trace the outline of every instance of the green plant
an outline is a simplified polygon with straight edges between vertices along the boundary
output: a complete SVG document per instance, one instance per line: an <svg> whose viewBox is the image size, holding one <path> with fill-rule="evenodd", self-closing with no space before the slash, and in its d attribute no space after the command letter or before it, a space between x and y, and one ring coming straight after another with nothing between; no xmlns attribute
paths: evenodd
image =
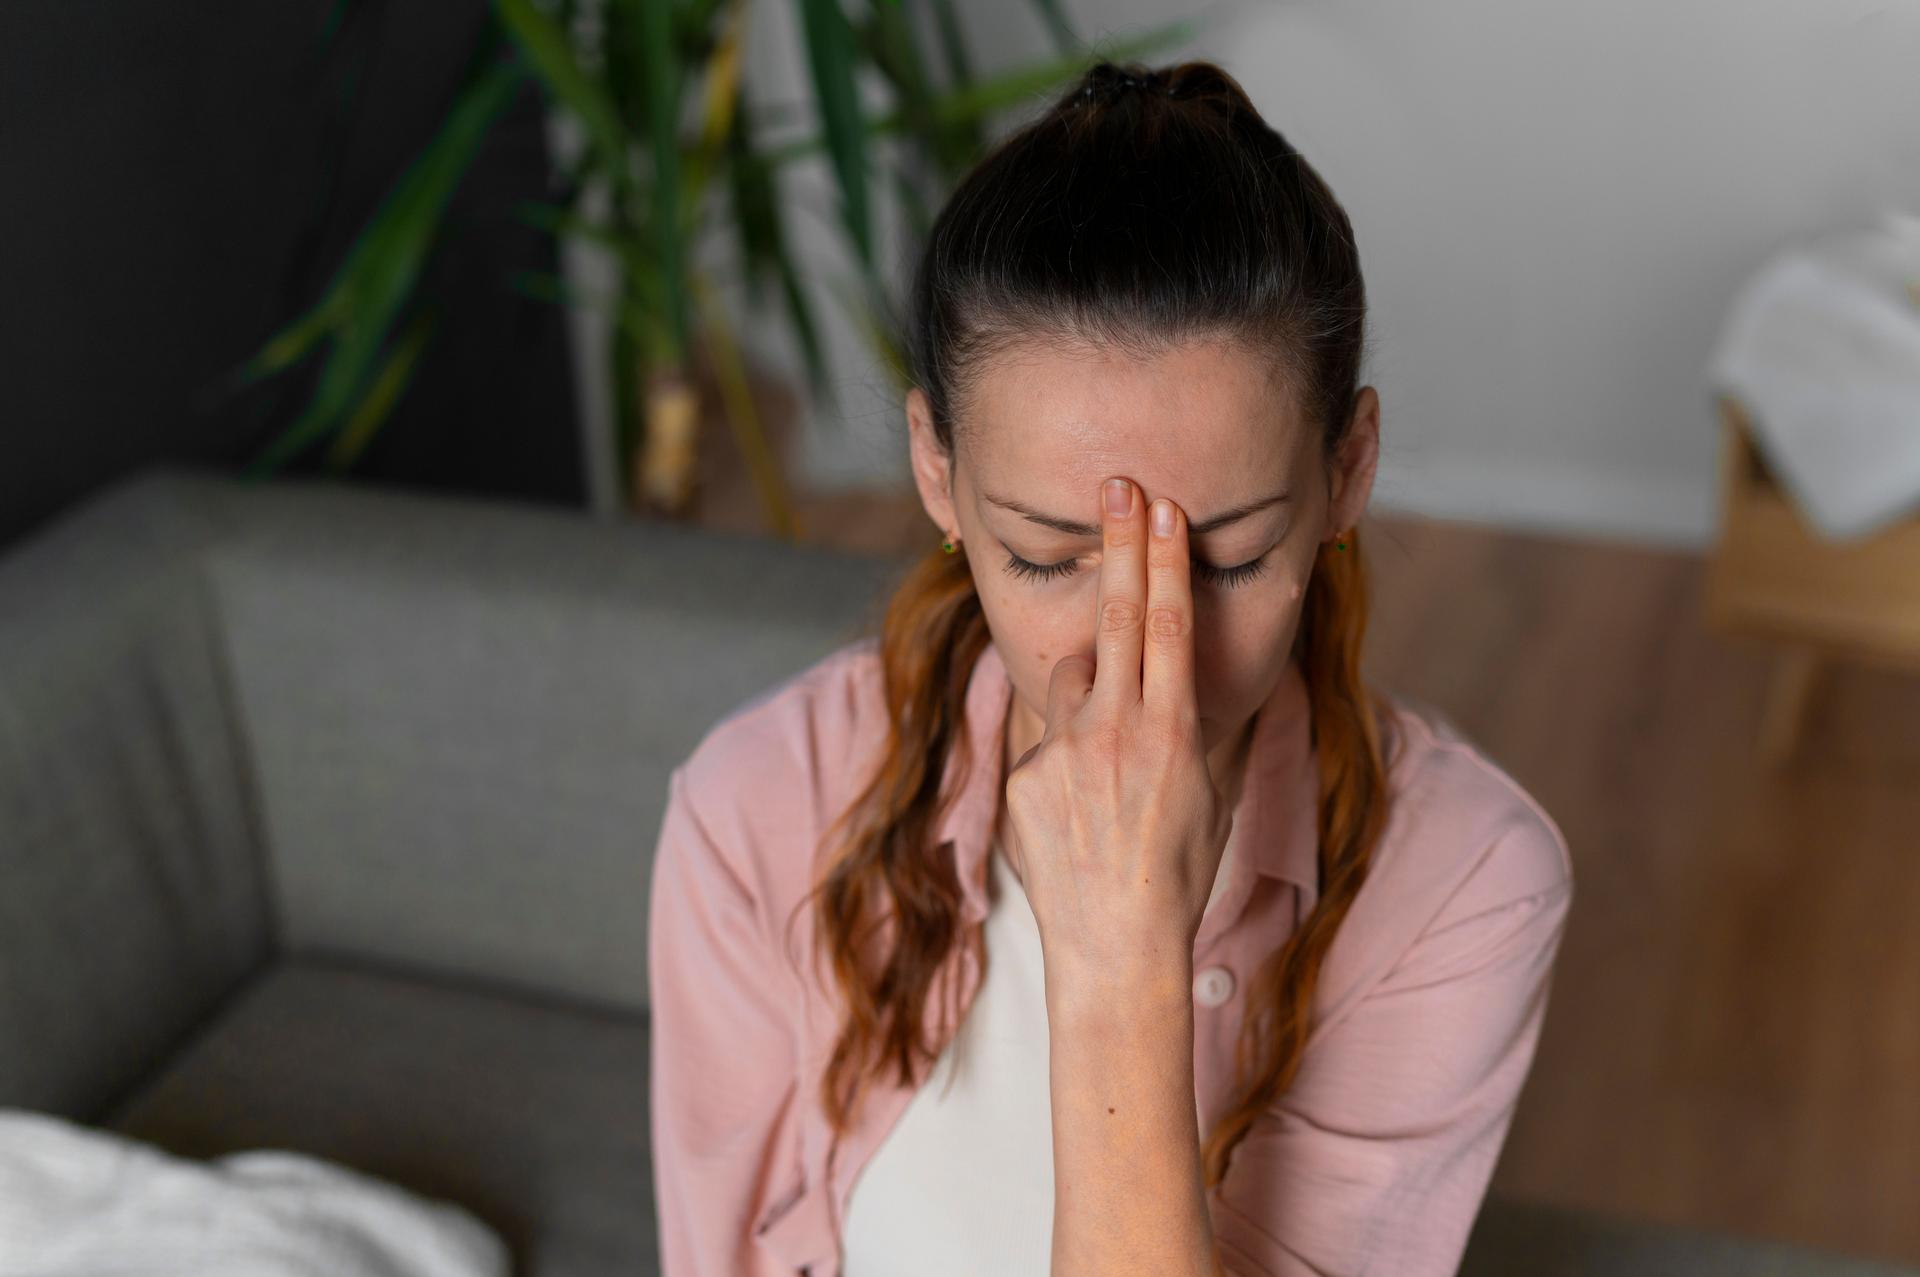
<svg viewBox="0 0 1920 1277"><path fill-rule="evenodd" d="M493 0L484 31L447 118L361 230L317 304L272 337L237 373L236 385L282 372L327 346L315 388L299 417L245 469L250 478L271 473L314 442L331 436L327 466L347 469L401 398L437 320L418 284L443 227L448 200L512 96L530 76L554 108L576 122L584 145L560 166L555 199L523 205L520 216L557 236L577 236L610 255L617 283L609 296L584 296L557 275L520 275L509 282L530 296L604 309L612 321L607 355L625 497L674 504L683 496L693 405L688 371L696 339L712 354L726 413L777 531L791 536L792 521L714 282L693 265L707 234L727 234L751 308L763 309L776 289L818 400L833 401L818 327L789 238L779 181L784 165L824 152L839 196L837 220L856 272L834 289L903 389L906 375L897 310L875 253L873 184L889 182L917 238L927 233L931 210L982 150L989 120L1076 76L1096 57L1129 58L1194 35L1184 21L1096 48L1080 44L1055 0L1033 0L1057 48L1048 59L984 78L976 74L951 0L863 0L855 17L837 0L797 0L818 128L776 145L766 136L783 112L758 110L742 74L747 0ZM910 20L909 5L923 5L936 33L945 83L938 83ZM862 70L873 71L891 107L869 119L857 94Z"/></svg>

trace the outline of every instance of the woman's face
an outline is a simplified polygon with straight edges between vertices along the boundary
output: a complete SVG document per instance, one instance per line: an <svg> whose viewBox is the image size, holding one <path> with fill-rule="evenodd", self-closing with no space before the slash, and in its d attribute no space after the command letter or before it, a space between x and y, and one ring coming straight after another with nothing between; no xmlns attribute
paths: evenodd
<svg viewBox="0 0 1920 1277"><path fill-rule="evenodd" d="M1350 529L1366 503L1377 453L1377 394L1363 389L1348 445L1333 465L1324 460L1319 433L1305 425L1291 394L1277 393L1262 362L1229 343L1197 340L1145 361L1108 347L1032 342L994 356L980 372L967 401L951 459L938 445L920 389L907 395L914 470L923 503L942 532L963 543L990 629L1018 695L1032 713L1043 713L1054 663L1071 653L1093 654L1102 547L1100 485L1109 475L1132 479L1145 503L1166 496L1184 510L1191 530L1197 702L1208 750L1231 738L1266 699L1286 666L1318 547Z"/></svg>

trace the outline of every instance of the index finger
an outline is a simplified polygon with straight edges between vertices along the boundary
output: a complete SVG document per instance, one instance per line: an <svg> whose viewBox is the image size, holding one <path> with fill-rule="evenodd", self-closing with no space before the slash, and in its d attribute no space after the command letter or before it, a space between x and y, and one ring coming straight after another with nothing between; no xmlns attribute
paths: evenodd
<svg viewBox="0 0 1920 1277"><path fill-rule="evenodd" d="M1098 587L1095 680L1090 699L1103 700L1114 706L1133 706L1139 704L1143 621L1146 600L1145 559L1146 522L1141 500L1132 481L1117 477L1101 485L1100 496L1103 519L1103 554ZM1110 483L1123 484L1127 510L1117 515L1109 505Z"/></svg>
<svg viewBox="0 0 1920 1277"><path fill-rule="evenodd" d="M1158 498L1149 512L1148 565L1148 591L1143 660L1142 703L1175 718L1190 719L1197 716L1192 598L1187 529L1183 510L1166 498ZM1156 516L1164 510L1166 532L1159 531Z"/></svg>

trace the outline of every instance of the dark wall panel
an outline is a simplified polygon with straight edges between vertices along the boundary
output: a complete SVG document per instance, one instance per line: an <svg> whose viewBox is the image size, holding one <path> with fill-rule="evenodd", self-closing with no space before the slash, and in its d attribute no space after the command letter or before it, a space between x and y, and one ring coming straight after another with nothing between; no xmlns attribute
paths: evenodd
<svg viewBox="0 0 1920 1277"><path fill-rule="evenodd" d="M0 8L0 528L3 544L122 473L164 458L237 469L298 415L317 364L234 394L221 393L223 376L322 291L359 225L441 120L471 51L485 6L477 0L352 0L335 46L319 55L332 0L202 0L179 6L140 0L11 0ZM555 270L552 239L511 219L514 202L543 196L547 164L540 101L530 85L503 118L452 204L452 235L429 283L442 300L442 320L407 397L351 472L358 481L583 505L585 488L563 312L506 287L514 269ZM350 68L361 69L357 102L339 109ZM313 447L287 469L302 474L323 469Z"/></svg>

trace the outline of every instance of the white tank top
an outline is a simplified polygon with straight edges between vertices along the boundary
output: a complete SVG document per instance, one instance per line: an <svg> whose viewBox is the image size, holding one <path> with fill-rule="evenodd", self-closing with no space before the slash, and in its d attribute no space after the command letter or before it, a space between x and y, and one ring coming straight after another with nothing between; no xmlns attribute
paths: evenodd
<svg viewBox="0 0 1920 1277"><path fill-rule="evenodd" d="M999 893L984 921L987 972L957 1033L885 1138L855 1178L846 1214L841 1277L981 1277L1046 1277L1050 1271L1053 1192L1048 1029L1041 939L1029 901L996 842L988 858ZM1230 839L1209 900L1210 909L1226 878L1225 863L1234 850Z"/></svg>

